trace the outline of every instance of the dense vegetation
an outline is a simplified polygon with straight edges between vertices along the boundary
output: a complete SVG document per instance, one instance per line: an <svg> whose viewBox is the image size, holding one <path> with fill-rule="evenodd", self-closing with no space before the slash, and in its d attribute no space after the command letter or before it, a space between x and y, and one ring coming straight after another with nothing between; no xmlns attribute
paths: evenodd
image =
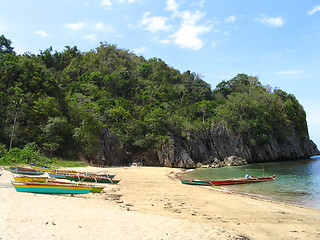
<svg viewBox="0 0 320 240"><path fill-rule="evenodd" d="M11 45L11 41L2 35L0 41L0 157L7 156L9 152L17 148L21 149L30 148L48 157L57 157L66 159L91 158L98 150L101 131L106 128L119 139L124 149L131 153L158 148L161 143L166 140L169 133L187 138L192 132L222 123L245 138L248 143L254 145L264 145L272 135L283 141L293 128L302 138L308 135L304 110L294 96L278 89L273 90L268 86L263 86L256 77L240 74L230 80L219 83L214 90L197 74L188 71L181 73L158 58L146 59L131 52L103 42L96 49L86 52L79 51L77 47L66 46L62 53L49 48L37 54L27 53L18 56Z"/></svg>

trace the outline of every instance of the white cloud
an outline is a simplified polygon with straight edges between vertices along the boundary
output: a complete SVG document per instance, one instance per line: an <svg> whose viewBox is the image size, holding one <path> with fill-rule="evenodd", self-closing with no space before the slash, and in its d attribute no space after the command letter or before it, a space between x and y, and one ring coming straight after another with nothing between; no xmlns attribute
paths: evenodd
<svg viewBox="0 0 320 240"><path fill-rule="evenodd" d="M206 1L207 0L198 0L193 2L189 5L192 7L198 7L203 8Z"/></svg>
<svg viewBox="0 0 320 240"><path fill-rule="evenodd" d="M160 41L162 44L169 44L170 42L170 40L166 39L164 39Z"/></svg>
<svg viewBox="0 0 320 240"><path fill-rule="evenodd" d="M189 11L183 11L182 13L181 11L181 15L180 13L182 20L183 18L184 23L193 25L202 18L205 14L199 11L194 12L196 13L192 13Z"/></svg>
<svg viewBox="0 0 320 240"><path fill-rule="evenodd" d="M193 24L184 23L176 33L171 36L174 40L172 41L177 45L183 48L187 48L193 50L197 50L203 47L204 43L200 37L199 39L199 34L201 34L210 31L211 29L210 27L202 26L197 26Z"/></svg>
<svg viewBox="0 0 320 240"><path fill-rule="evenodd" d="M144 46L142 46L142 47L134 49L133 51L137 54L140 54L146 51L147 48Z"/></svg>
<svg viewBox="0 0 320 240"><path fill-rule="evenodd" d="M236 21L236 17L232 15L233 16L230 16L224 19L224 22L227 23L232 23Z"/></svg>
<svg viewBox="0 0 320 240"><path fill-rule="evenodd" d="M154 33L160 31L166 31L172 28L172 26L170 25L166 25L168 18L159 16L152 17L148 17L150 16L150 12L145 12L142 19L142 25L145 25L147 30L148 30Z"/></svg>
<svg viewBox="0 0 320 240"><path fill-rule="evenodd" d="M262 15L261 17L256 20L268 26L275 27L279 27L283 25L285 21L282 17L275 17L275 18L264 16L266 15Z"/></svg>
<svg viewBox="0 0 320 240"><path fill-rule="evenodd" d="M67 28L73 30L82 30L80 29L92 30L108 32L115 32L115 28L109 25L105 24L101 22L93 23L78 22L76 23L69 23L65 24L65 28Z"/></svg>
<svg viewBox="0 0 320 240"><path fill-rule="evenodd" d="M199 2L199 6L202 7L204 6L206 0L202 0Z"/></svg>
<svg viewBox="0 0 320 240"><path fill-rule="evenodd" d="M160 40L158 35L154 40L159 42L163 44L168 44L172 43L182 48L186 48L192 50L198 50L204 46L204 42L200 35L212 30L213 25L209 23L203 24L199 24L199 21L203 19L206 14L198 10L193 12L188 10L182 11L179 10L179 5L176 0L166 0L166 6L165 10L171 11L172 13L170 17L166 17L160 16L151 17L149 12L144 13L142 20L142 26L146 26L144 28L153 33L160 31L174 31L171 35L165 36ZM202 7L205 1L206 0L200 0L199 3ZM175 25L169 23L170 21L175 22Z"/></svg>
<svg viewBox="0 0 320 240"><path fill-rule="evenodd" d="M49 37L49 35L45 32L41 30L37 30L39 31L35 31L34 33L41 36L42 37Z"/></svg>
<svg viewBox="0 0 320 240"><path fill-rule="evenodd" d="M314 6L312 10L311 10L306 14L311 15L315 14L315 13L320 11L320 5L316 5L318 6Z"/></svg>
<svg viewBox="0 0 320 240"><path fill-rule="evenodd" d="M100 4L100 5L106 9L107 10L111 9L112 4L110 0L102 0Z"/></svg>
<svg viewBox="0 0 320 240"><path fill-rule="evenodd" d="M85 35L82 37L90 41L95 41L97 38L98 37L94 34L87 34L89 35Z"/></svg>
<svg viewBox="0 0 320 240"><path fill-rule="evenodd" d="M302 71L298 70L286 70L288 71L283 71L275 72L278 74L293 75L302 73Z"/></svg>
<svg viewBox="0 0 320 240"><path fill-rule="evenodd" d="M105 24L101 22L99 22L95 24L94 29L98 31L113 32L115 31L115 28L109 25Z"/></svg>
<svg viewBox="0 0 320 240"><path fill-rule="evenodd" d="M179 6L177 2L174 0L167 0L166 3L166 10L172 11L175 12L177 11Z"/></svg>
<svg viewBox="0 0 320 240"><path fill-rule="evenodd" d="M178 31L172 35L170 36L173 38L173 42L177 45L183 48L187 48L193 50L197 50L203 47L204 46L204 42L203 41L199 36L201 34L211 31L212 27L212 25L204 26L206 25L196 25L196 24L201 18L205 16L205 14L199 11L194 12L196 13L192 13L189 11L184 11L179 13L179 15L182 19L182 23Z"/></svg>
<svg viewBox="0 0 320 240"><path fill-rule="evenodd" d="M86 24L83 22L79 22L77 23L69 23L65 24L65 27L73 30L79 30L84 28Z"/></svg>

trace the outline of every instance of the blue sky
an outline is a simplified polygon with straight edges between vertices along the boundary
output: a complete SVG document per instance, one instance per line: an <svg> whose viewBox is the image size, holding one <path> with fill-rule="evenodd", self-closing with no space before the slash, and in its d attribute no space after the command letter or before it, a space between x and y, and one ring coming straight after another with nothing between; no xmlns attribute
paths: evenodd
<svg viewBox="0 0 320 240"><path fill-rule="evenodd" d="M320 86L320 0L314 0L161 0L6 0L1 0L0 17L0 33L12 41L12 45L17 53L31 52L36 54L52 46L54 50L61 51L67 46L77 46L80 51L88 51L97 47L100 42L106 42L134 52L147 58L157 57L163 60L169 65L183 72L187 70L202 75L204 80L214 87L223 80L229 80L239 73L258 76L262 84L278 88L295 95L306 111L310 137L320 148L320 99L318 95Z"/></svg>

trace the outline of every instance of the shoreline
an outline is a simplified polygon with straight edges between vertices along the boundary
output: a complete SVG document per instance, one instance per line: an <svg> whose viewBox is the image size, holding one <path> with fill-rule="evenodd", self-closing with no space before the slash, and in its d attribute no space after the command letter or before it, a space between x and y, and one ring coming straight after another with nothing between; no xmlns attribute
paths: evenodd
<svg viewBox="0 0 320 240"><path fill-rule="evenodd" d="M254 199L263 201L272 202L280 204L284 204L286 205L315 210L320 211L320 209L318 208L304 205L287 202L274 199L268 198L262 195L251 194L226 188L222 186L198 186L201 187L206 188L213 191L220 191L229 194L233 194L237 195ZM180 180L182 175L186 173L185 172L183 169L181 172L176 174L175 177L176 179Z"/></svg>
<svg viewBox="0 0 320 240"><path fill-rule="evenodd" d="M254 163L243 166L228 167L220 168L197 168L192 171L182 175L183 178L188 179L205 179L213 180L224 179L243 178L248 173L255 176L270 176L275 175L276 177L275 181L267 181L267 183L251 184L242 184L221 186L237 194L242 194L288 204L320 210L319 185L317 183L318 177L317 172L320 168L320 162L310 158L311 159L301 159L278 162L260 163Z"/></svg>
<svg viewBox="0 0 320 240"><path fill-rule="evenodd" d="M68 196L25 193L18 193L11 185L11 173L6 171L0 178L0 213L4 212L5 216L0 225L6 226L0 229L0 240L26 238L26 232L30 232L30 239L35 236L41 239L45 237L49 239L64 239L70 234L91 239L102 236L112 229L110 236L119 239L249 239L320 239L320 226L316 223L320 222L320 211L315 209L244 195L210 187L182 185L176 175L183 171L175 168L141 167L116 167L108 168L82 167L84 168L73 168L80 171L97 172L105 171L117 174L116 178L123 180L117 185L108 185L102 194L90 194L72 197ZM18 222L19 228L15 229ZM93 232L93 228L98 232ZM36 233L31 233L32 229Z"/></svg>

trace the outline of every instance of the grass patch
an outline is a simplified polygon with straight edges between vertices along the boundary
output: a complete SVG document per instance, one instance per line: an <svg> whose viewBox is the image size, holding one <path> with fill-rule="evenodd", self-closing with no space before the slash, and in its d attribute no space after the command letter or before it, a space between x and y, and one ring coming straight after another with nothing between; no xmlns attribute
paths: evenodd
<svg viewBox="0 0 320 240"><path fill-rule="evenodd" d="M55 158L49 158L40 153L38 150L29 145L21 149L17 148L14 148L8 151L2 146L0 146L0 166L17 166L28 165L29 163L33 163L47 166L51 168L66 167L84 167L88 165L82 161L76 161L66 160Z"/></svg>

